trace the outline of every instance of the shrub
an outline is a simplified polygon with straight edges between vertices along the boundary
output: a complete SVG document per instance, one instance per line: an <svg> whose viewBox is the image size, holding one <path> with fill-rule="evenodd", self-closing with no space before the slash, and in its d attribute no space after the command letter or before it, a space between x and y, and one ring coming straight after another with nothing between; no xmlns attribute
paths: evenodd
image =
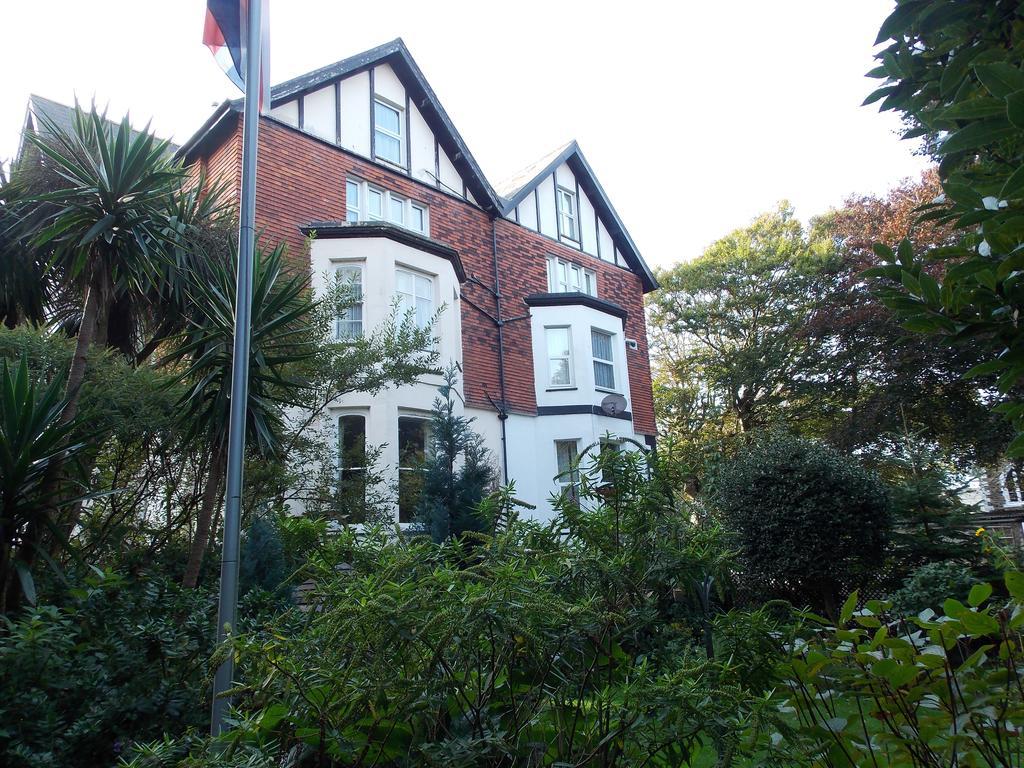
<svg viewBox="0 0 1024 768"><path fill-rule="evenodd" d="M968 568L959 562L928 563L915 570L909 579L892 597L893 609L904 613L915 615L926 609L938 609L947 598L964 600L977 580Z"/></svg>
<svg viewBox="0 0 1024 768"><path fill-rule="evenodd" d="M131 582L111 573L91 573L82 586L66 595L62 606L42 605L5 620L0 642L0 763L15 766L105 766L113 763L121 749L134 739L155 739L166 731L179 733L189 726L203 726L209 716L205 682L206 665L213 648L213 602L208 592L183 590L169 579L149 575Z"/></svg>
<svg viewBox="0 0 1024 768"><path fill-rule="evenodd" d="M777 433L758 440L733 459L720 465L711 477L710 501L736 532L745 578L765 596L778 596L834 614L838 597L850 588L859 585L882 560L890 524L889 502L885 486L872 474L859 467L855 461L814 442Z"/></svg>

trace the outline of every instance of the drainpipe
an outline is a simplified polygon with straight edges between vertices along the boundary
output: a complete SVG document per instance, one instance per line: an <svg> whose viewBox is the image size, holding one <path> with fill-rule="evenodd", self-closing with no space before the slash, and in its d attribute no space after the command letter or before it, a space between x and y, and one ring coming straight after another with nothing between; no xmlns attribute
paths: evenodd
<svg viewBox="0 0 1024 768"><path fill-rule="evenodd" d="M498 342L498 361L499 393L501 404L498 414L501 430L501 438L504 481L507 485L509 480L508 463L507 436L506 424L508 419L504 367L504 351L502 303L496 235L496 216L492 220L492 246L494 277L494 292L496 308L495 324L497 328Z"/></svg>

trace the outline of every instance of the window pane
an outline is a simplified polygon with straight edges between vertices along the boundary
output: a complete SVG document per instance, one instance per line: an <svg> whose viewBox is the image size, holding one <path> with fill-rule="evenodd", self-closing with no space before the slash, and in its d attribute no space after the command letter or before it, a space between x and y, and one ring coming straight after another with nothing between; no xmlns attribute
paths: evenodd
<svg viewBox="0 0 1024 768"><path fill-rule="evenodd" d="M371 219L379 219L383 218L383 193L377 190L368 189L368 214Z"/></svg>
<svg viewBox="0 0 1024 768"><path fill-rule="evenodd" d="M398 499L399 503L399 522L412 522L421 491L423 474L422 467L425 459L428 436L428 420L414 417L398 417L399 479Z"/></svg>
<svg viewBox="0 0 1024 768"><path fill-rule="evenodd" d="M571 291L580 291L581 286L580 281L582 270L577 266L573 265L570 269L570 281L569 283Z"/></svg>
<svg viewBox="0 0 1024 768"><path fill-rule="evenodd" d="M401 134L401 127L400 114L398 110L379 102L375 102L375 127L383 129L395 134Z"/></svg>
<svg viewBox="0 0 1024 768"><path fill-rule="evenodd" d="M390 220L394 223L404 225L405 202L400 198L392 197L390 199Z"/></svg>
<svg viewBox="0 0 1024 768"><path fill-rule="evenodd" d="M560 475L569 472L576 458L577 450L577 445L576 441L556 441L557 468Z"/></svg>
<svg viewBox="0 0 1024 768"><path fill-rule="evenodd" d="M612 356L611 335L600 331L592 330L592 346L594 358L607 361L612 361Z"/></svg>
<svg viewBox="0 0 1024 768"><path fill-rule="evenodd" d="M412 294L413 290L413 275L410 273L399 269L396 273L396 282L397 290L403 293Z"/></svg>
<svg viewBox="0 0 1024 768"><path fill-rule="evenodd" d="M423 328L427 328L431 323L433 313L432 302L428 299L416 298L416 322L418 327Z"/></svg>
<svg viewBox="0 0 1024 768"><path fill-rule="evenodd" d="M365 467L365 417L361 415L346 415L339 418L340 467L347 469L360 468Z"/></svg>
<svg viewBox="0 0 1024 768"><path fill-rule="evenodd" d="M411 208L412 217L411 224L410 224L413 229L422 233L426 233L426 219L425 210L419 206L413 205Z"/></svg>
<svg viewBox="0 0 1024 768"><path fill-rule="evenodd" d="M432 298L432 282L430 278L420 276L416 276L416 296L423 298Z"/></svg>
<svg viewBox="0 0 1024 768"><path fill-rule="evenodd" d="M568 357L570 353L570 344L569 329L565 328L548 328L547 333L548 355L551 357Z"/></svg>
<svg viewBox="0 0 1024 768"><path fill-rule="evenodd" d="M615 385L614 380L614 367L610 364L594 360L595 386L607 389L614 389Z"/></svg>
<svg viewBox="0 0 1024 768"><path fill-rule="evenodd" d="M550 367L551 375L550 382L551 386L566 386L571 384L571 373L568 359L563 358L552 358L550 361Z"/></svg>
<svg viewBox="0 0 1024 768"><path fill-rule="evenodd" d="M377 157L388 161L397 164L401 163L401 143L398 139L378 131L375 135L375 151Z"/></svg>

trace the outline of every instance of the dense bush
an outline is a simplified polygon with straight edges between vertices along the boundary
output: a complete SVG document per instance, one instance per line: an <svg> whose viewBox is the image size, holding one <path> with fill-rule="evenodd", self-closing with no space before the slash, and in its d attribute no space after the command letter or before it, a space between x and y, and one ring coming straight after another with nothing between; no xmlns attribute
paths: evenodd
<svg viewBox="0 0 1024 768"><path fill-rule="evenodd" d="M94 572L82 580L82 585L61 596L60 605L41 605L5 619L0 644L0 763L11 766L103 766L112 764L121 749L133 740L158 738L167 731L182 732L187 726L202 726L208 717L206 671L213 648L213 603L208 592L183 590L171 580L152 573L130 581L110 573Z"/></svg>
<svg viewBox="0 0 1024 768"><path fill-rule="evenodd" d="M258 759L332 766L682 765L703 750L723 756L750 748L738 741L752 720L763 678L752 688L746 673L767 659L753 634L723 623L719 653L705 651L705 620L714 619L699 592L728 569L718 529L697 527L662 494L643 454L605 452L591 470L583 470L577 495L558 499L559 517L550 527L516 520L509 490L486 503L508 527L495 535L451 539L439 547L423 536L403 543L384 532L341 536L317 579L315 607L297 628L294 616L283 619L294 631L274 627L247 635L238 643L244 684L238 701L240 726L233 736L239 765ZM181 743L154 750L139 749L136 766L163 755L174 765ZM351 562L353 571L339 574L333 562ZM612 473L617 479L613 489L602 480ZM216 765L205 755L200 764Z"/></svg>
<svg viewBox="0 0 1024 768"><path fill-rule="evenodd" d="M953 562L938 562L926 564L915 570L899 590L892 595L893 608L907 614L915 615L926 609L938 609L947 598L964 600L978 580L964 564Z"/></svg>
<svg viewBox="0 0 1024 768"><path fill-rule="evenodd" d="M779 596L833 613L842 594L865 579L873 568L882 563L890 525L889 503L886 488L875 476L860 468L854 461L812 441L777 433L753 443L735 458L720 465L711 479L710 501L736 532L745 579L764 596Z"/></svg>

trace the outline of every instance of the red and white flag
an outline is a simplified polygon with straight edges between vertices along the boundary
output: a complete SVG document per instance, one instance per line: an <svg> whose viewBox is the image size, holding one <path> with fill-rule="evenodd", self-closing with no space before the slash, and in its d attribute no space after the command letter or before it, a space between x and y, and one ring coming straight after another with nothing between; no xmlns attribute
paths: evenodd
<svg viewBox="0 0 1024 768"><path fill-rule="evenodd" d="M260 57L259 107L261 112L270 106L269 50L269 25L268 20L269 0L207 0L207 10L203 38L203 43L209 47L218 64L236 86L244 92L247 54L247 44L248 2L261 2Z"/></svg>

